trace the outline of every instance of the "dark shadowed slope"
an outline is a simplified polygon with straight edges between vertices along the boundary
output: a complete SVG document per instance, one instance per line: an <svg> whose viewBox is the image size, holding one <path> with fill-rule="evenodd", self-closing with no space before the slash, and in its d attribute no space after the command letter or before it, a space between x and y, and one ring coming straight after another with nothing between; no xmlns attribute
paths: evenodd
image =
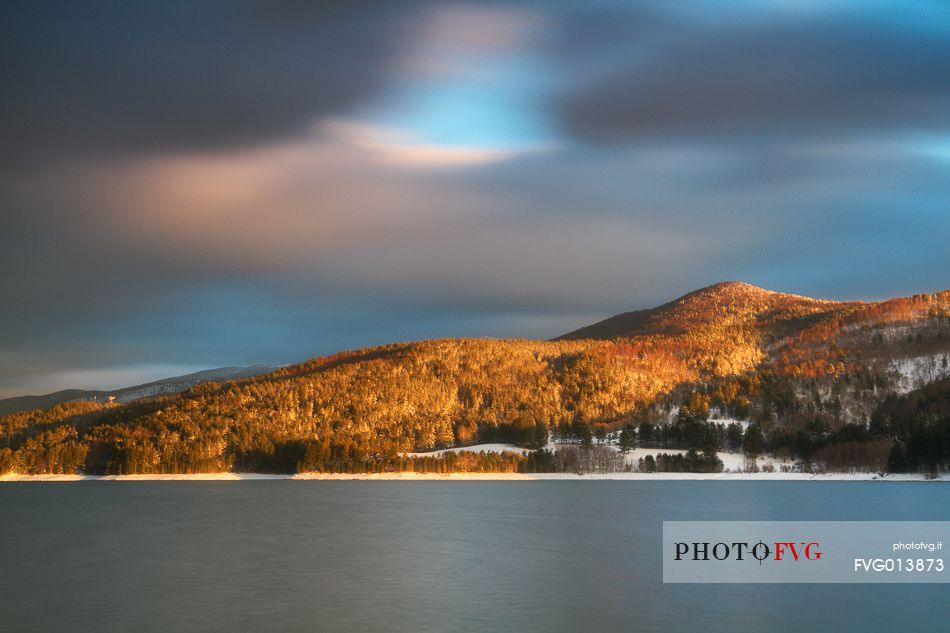
<svg viewBox="0 0 950 633"><path fill-rule="evenodd" d="M115 390L92 390L70 389L42 395L31 395L9 398L0 400L0 416L36 409L47 409L58 404L80 401L105 402L111 395L119 402L129 402L137 399L161 395L168 395L184 391L196 385L214 381L238 380L244 378L249 378L274 371L275 367L269 366L250 366L248 367L226 367L206 370Z"/></svg>
<svg viewBox="0 0 950 633"><path fill-rule="evenodd" d="M58 404L83 400L93 400L102 401L106 396L108 392L74 389L68 389L42 395L29 395L0 399L0 416L8 415L17 412L38 409L47 409Z"/></svg>

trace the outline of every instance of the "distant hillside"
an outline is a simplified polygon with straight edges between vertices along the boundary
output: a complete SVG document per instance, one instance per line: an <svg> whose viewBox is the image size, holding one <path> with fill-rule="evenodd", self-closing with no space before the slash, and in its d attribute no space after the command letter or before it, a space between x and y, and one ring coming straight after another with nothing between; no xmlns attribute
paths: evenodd
<svg viewBox="0 0 950 633"><path fill-rule="evenodd" d="M59 404L80 401L105 402L111 396L118 402L128 402L142 398L178 393L198 384L213 381L234 380L252 377L275 370L270 366L250 366L248 367L226 367L200 371L190 374L168 378L139 385L110 391L70 389L37 396L23 396L4 399L0 399L0 416L36 409L47 409Z"/></svg>
<svg viewBox="0 0 950 633"><path fill-rule="evenodd" d="M950 376L950 290L874 303L821 301L730 282L704 288L655 309L620 316L571 333L556 341L438 340L396 344L323 357L236 382L212 382L126 404L76 403L0 418L0 471L37 472L142 473L223 471L292 472L299 470L354 471L407 468L402 453L489 442L511 442L530 449L545 445L551 433L567 441L580 441L633 426L635 442L659 448L709 450L726 445L753 453L765 451L799 462L803 468L882 468L905 439L901 431L867 424L883 401ZM480 461L476 468L527 468L511 457L508 462ZM732 430L706 421L712 417L741 420ZM897 461L904 468L915 469L918 461Z"/></svg>
<svg viewBox="0 0 950 633"><path fill-rule="evenodd" d="M100 391L73 389L67 389L43 395L29 395L0 399L0 417L14 413L36 409L48 409L58 404L82 400L101 401L105 399L106 392Z"/></svg>

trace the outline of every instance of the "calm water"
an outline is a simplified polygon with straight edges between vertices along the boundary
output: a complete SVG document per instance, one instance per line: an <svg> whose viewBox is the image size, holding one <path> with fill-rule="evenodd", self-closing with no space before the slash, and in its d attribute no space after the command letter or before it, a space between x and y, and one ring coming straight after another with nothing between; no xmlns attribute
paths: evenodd
<svg viewBox="0 0 950 633"><path fill-rule="evenodd" d="M0 630L5 631L664 631L950 631L950 585L662 585L660 554L661 520L904 520L950 520L950 486L937 484L761 482L333 482L249 481L241 482L145 482L0 485Z"/></svg>

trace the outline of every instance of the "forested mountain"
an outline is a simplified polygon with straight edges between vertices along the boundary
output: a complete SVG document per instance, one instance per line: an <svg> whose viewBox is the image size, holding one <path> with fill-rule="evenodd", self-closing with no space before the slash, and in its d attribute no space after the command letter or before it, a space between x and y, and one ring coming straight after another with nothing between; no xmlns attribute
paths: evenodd
<svg viewBox="0 0 950 633"><path fill-rule="evenodd" d="M401 456L406 452L505 440L533 450L545 445L550 434L587 445L592 437L623 429L632 445L696 449L710 454L724 445L751 453L770 452L799 461L804 468L895 468L911 470L944 468L948 457L943 453L925 463L907 458L907 444L920 425L882 423L881 403L950 375L950 291L876 303L839 303L771 292L732 281L702 289L656 309L621 315L550 341L458 339L396 344L323 357L246 380L203 384L178 395L154 397L129 403L72 403L0 418L0 471L118 473L237 471L292 472L299 470L358 471L415 468L513 470L556 468L556 459L547 452L420 463ZM727 428L707 422L711 412L750 423ZM710 461L692 457L664 462L708 465Z"/></svg>

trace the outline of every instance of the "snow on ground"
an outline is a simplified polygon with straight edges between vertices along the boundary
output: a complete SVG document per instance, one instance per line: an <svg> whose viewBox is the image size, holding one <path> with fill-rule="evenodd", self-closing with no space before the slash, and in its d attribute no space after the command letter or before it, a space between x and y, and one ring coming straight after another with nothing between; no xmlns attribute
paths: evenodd
<svg viewBox="0 0 950 633"><path fill-rule="evenodd" d="M950 482L950 475L944 475L931 481L922 475L895 474L882 477L874 473L841 473L819 474L781 472L765 473L650 473L626 472L603 474L543 473L455 473L447 474L404 472L399 473L349 474L303 473L292 476L293 480L368 480L421 481L532 481L566 480L587 481L659 481L670 480L693 481L718 480L737 481L891 481L895 482L936 481Z"/></svg>
<svg viewBox="0 0 950 633"><path fill-rule="evenodd" d="M641 459L651 455L655 458L660 453L683 455L687 453L687 450L675 449L638 448L628 452L625 457L626 463L636 467ZM719 452L716 454L723 463L724 472L740 473L746 469L746 457L743 453ZM760 470L769 463L777 471L781 470L782 466L792 467L793 463L766 456L759 456L756 460L756 465Z"/></svg>
<svg viewBox="0 0 950 633"><path fill-rule="evenodd" d="M92 476L73 474L53 474L31 475L23 475L15 473L8 473L0 476L0 482L15 482L20 481L43 482L57 482L80 481L96 479Z"/></svg>
<svg viewBox="0 0 950 633"><path fill-rule="evenodd" d="M950 353L939 353L928 355L892 360L889 367L898 374L898 393L906 393L912 391L929 383L950 376Z"/></svg>
<svg viewBox="0 0 950 633"><path fill-rule="evenodd" d="M404 453L408 457L438 456L448 452L495 452L500 453L506 451L520 453L526 450L513 444L497 443L492 443L422 452ZM688 451L679 449L645 448L637 448L628 452L625 457L625 462L636 469L639 460L651 455L655 458L660 453L683 455ZM746 470L746 457L743 453L718 452L717 455L723 463L724 471L736 473ZM759 470L769 464L778 472L783 466L790 468L794 462L784 461L766 456L759 456L756 461ZM555 452L561 444L549 442L546 448ZM614 444L608 443L604 445L618 451L619 447ZM728 422L735 421L728 418Z"/></svg>
<svg viewBox="0 0 950 633"><path fill-rule="evenodd" d="M448 452L495 452L499 453L507 451L518 453L527 450L512 444L496 443L494 444L484 444L425 452L404 453L408 457L438 456ZM655 458L660 453L683 455L688 451L680 449L646 448L637 448L628 452L625 457L625 463L637 468L639 460L651 455ZM746 469L746 456L741 453L720 452L716 455L722 460L724 471L733 472L740 472ZM776 471L781 470L783 465L790 468L794 463L765 456L761 456L755 461L760 470L769 463ZM549 442L546 448L552 451L565 444ZM603 445L619 451L619 447L614 444L608 443Z"/></svg>
<svg viewBox="0 0 950 633"><path fill-rule="evenodd" d="M731 424L735 423L741 426L743 430L747 429L751 422L747 420L741 420L729 417L709 417L708 422L716 424L720 424L727 427Z"/></svg>
<svg viewBox="0 0 950 633"><path fill-rule="evenodd" d="M227 481L250 480L279 479L290 479L292 475L278 475L272 474L223 472L221 473L170 474L137 474L100 476L73 474L54 474L32 475L9 473L0 476L0 482L45 482L98 481Z"/></svg>
<svg viewBox="0 0 950 633"><path fill-rule="evenodd" d="M251 473L141 474L112 476L70 475L25 475L10 473L0 476L0 482L135 481L227 481L250 480L394 480L404 481L427 480L479 481L512 480L689 480L805 480L828 481L924 481L929 479L922 475L893 474L882 477L876 473L839 473L815 474L790 471L794 463L760 455L755 461L760 472L746 473L747 459L743 453L720 452L716 455L723 461L723 473L657 473L623 472L605 474L541 473L526 474L514 473L457 473L445 474L409 472L361 474L302 473L294 475L280 475ZM520 453L526 450L513 444L499 443L489 443L426 452L404 453L410 457L437 456L449 452L510 452ZM628 451L624 458L626 463L636 469L640 459L661 454L686 454L686 450L676 449L638 448ZM550 441L546 448L553 451L564 445ZM748 422L722 418L714 421L727 423L735 421L747 426ZM619 452L617 444L609 442L603 445ZM936 479L940 481L950 481L950 473ZM772 472L761 472L771 464Z"/></svg>
<svg viewBox="0 0 950 633"><path fill-rule="evenodd" d="M499 443L487 443L463 447L456 447L445 449L423 452L404 453L403 455L407 457L415 457L438 456L447 453L472 452L476 453L483 452L494 452L499 453L507 451L517 453L521 453L528 450L513 444Z"/></svg>
<svg viewBox="0 0 950 633"><path fill-rule="evenodd" d="M65 482L88 481L215 481L256 480L368 480L419 481L539 481L552 480L607 481L721 480L736 481L880 481L903 482L937 481L950 482L950 473L929 481L924 475L897 474L883 476L873 473L841 473L819 474L781 472L765 473L651 473L626 472L605 474L540 473L532 474L508 473L462 473L444 474L405 472L401 473L350 474L304 473L293 475L268 475L244 473L221 473L182 475L135 475L113 476L57 475L0 475L0 482Z"/></svg>

